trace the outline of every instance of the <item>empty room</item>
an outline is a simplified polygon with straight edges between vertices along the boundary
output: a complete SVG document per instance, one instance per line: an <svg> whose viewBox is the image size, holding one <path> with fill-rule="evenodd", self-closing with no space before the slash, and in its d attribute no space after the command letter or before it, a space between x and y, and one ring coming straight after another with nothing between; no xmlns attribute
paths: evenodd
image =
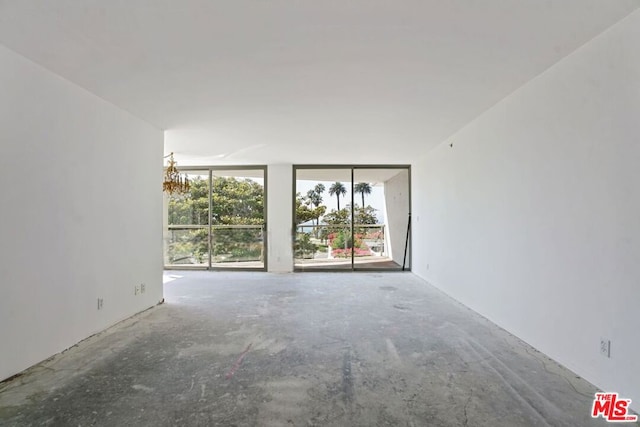
<svg viewBox="0 0 640 427"><path fill-rule="evenodd" d="M574 426L637 425L640 399L640 220L640 0L508 0L342 1L0 0L0 175L4 188L0 213L0 426Z"/></svg>

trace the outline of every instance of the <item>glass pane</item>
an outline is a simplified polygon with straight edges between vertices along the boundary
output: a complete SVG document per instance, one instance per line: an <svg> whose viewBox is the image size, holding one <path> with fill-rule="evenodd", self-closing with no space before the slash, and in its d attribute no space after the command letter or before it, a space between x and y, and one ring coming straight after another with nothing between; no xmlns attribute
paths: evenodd
<svg viewBox="0 0 640 427"><path fill-rule="evenodd" d="M165 267L177 267L192 266L207 267L209 263L208 232L209 202L209 171L198 171L180 170L181 174L187 174L190 181L190 191L186 194L164 195L165 208L164 253Z"/></svg>
<svg viewBox="0 0 640 427"><path fill-rule="evenodd" d="M222 225L212 227L212 266L219 268L261 268L264 266L263 241L263 225Z"/></svg>
<svg viewBox="0 0 640 427"><path fill-rule="evenodd" d="M326 168L322 169L296 169L295 219L296 229L294 244L294 265L298 270L311 269L351 269L351 168Z"/></svg>
<svg viewBox="0 0 640 427"><path fill-rule="evenodd" d="M354 269L401 270L404 264L406 270L410 268L410 243L407 237L410 207L409 190L409 170L405 168L354 168L354 187L355 197L354 218L355 246Z"/></svg>
<svg viewBox="0 0 640 427"><path fill-rule="evenodd" d="M221 269L230 268L264 268L264 170L213 170L213 185L211 222L212 226L211 242L212 254L212 267Z"/></svg>
<svg viewBox="0 0 640 427"><path fill-rule="evenodd" d="M188 265L204 267L208 267L208 227L196 227L178 226L169 228L168 233L165 237L165 266L179 266L183 267Z"/></svg>

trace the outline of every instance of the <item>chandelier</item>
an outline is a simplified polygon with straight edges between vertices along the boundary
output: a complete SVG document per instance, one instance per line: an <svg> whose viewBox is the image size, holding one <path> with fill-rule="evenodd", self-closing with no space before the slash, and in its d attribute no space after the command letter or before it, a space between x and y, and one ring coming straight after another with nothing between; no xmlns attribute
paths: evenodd
<svg viewBox="0 0 640 427"><path fill-rule="evenodd" d="M164 158L170 157L165 172L163 184L163 191L171 195L175 194L180 195L189 192L190 188L190 183L187 175L181 176L176 166L178 162L174 161L173 152Z"/></svg>

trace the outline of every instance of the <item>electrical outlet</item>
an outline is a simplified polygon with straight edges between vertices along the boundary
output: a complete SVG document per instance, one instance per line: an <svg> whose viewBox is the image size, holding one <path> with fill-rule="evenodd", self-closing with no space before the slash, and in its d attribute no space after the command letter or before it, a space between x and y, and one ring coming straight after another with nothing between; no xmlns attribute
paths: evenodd
<svg viewBox="0 0 640 427"><path fill-rule="evenodd" d="M145 293L146 287L146 286L143 282L140 286L140 289L141 293Z"/></svg>
<svg viewBox="0 0 640 427"><path fill-rule="evenodd" d="M601 338L600 341L600 353L604 356L608 358L610 358L611 352L611 341L605 338Z"/></svg>
<svg viewBox="0 0 640 427"><path fill-rule="evenodd" d="M135 285L134 288L134 295L136 295L140 294L140 285Z"/></svg>
<svg viewBox="0 0 640 427"><path fill-rule="evenodd" d="M103 298L98 298L97 301L97 309L100 310L103 308Z"/></svg>

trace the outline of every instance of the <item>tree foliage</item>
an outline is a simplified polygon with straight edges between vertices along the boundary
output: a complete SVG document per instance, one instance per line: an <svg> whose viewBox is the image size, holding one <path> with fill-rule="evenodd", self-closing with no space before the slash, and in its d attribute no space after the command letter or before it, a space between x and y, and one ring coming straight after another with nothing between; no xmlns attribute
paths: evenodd
<svg viewBox="0 0 640 427"><path fill-rule="evenodd" d="M362 198L362 205L361 205L364 209L365 205L365 199L364 197L366 193L367 195L371 194L372 188L370 184L368 183L358 183L354 185L354 189L355 193L360 193Z"/></svg>
<svg viewBox="0 0 640 427"><path fill-rule="evenodd" d="M317 183L315 187L307 192L306 198L308 202L317 208L323 201L322 195L325 190L325 186L321 183Z"/></svg>
<svg viewBox="0 0 640 427"><path fill-rule="evenodd" d="M335 226L338 225L346 225L350 224L351 219L350 218L350 210L348 207L340 210L333 210L325 215L322 220L327 224Z"/></svg>
<svg viewBox="0 0 640 427"><path fill-rule="evenodd" d="M312 242L310 234L306 233L297 233L294 248L295 258L308 258L313 259L315 253L318 248L318 246Z"/></svg>
<svg viewBox="0 0 640 427"><path fill-rule="evenodd" d="M264 191L262 185L250 179L238 179L234 177L214 177L213 182L213 193L211 217L211 225L255 224L255 225L263 223L264 211ZM208 180L197 176L191 180L191 188L189 194L185 196L171 196L169 200L169 225L209 225L209 189Z"/></svg>
<svg viewBox="0 0 640 427"><path fill-rule="evenodd" d="M193 256L198 262L202 262L209 249L208 240L208 231L209 219L214 227L212 231L212 254L228 260L257 259L262 255L262 230L258 228L227 228L223 226L240 225L260 225L264 223L264 190L262 185L250 179L240 179L233 177L213 177L213 194L210 213L209 209L209 180L201 177L192 178L190 192L184 196L170 196L168 203L168 225L201 225L206 227L193 230L184 230L174 236L169 255L172 262L178 259Z"/></svg>
<svg viewBox="0 0 640 427"><path fill-rule="evenodd" d="M209 190L208 179L203 179L199 176L191 179L190 191L188 195L184 196L169 196L168 215L168 223L171 225L208 225L208 219L209 203L208 196Z"/></svg>
<svg viewBox="0 0 640 427"><path fill-rule="evenodd" d="M373 225L378 223L378 219L375 213L376 210L372 206L368 206L364 208L358 207L355 208L354 213L355 214L354 219L356 224Z"/></svg>
<svg viewBox="0 0 640 427"><path fill-rule="evenodd" d="M340 196L342 196L346 195L347 191L344 185L340 182L334 182L330 187L328 193L329 191L329 195L335 195L337 200L337 210L340 211Z"/></svg>
<svg viewBox="0 0 640 427"><path fill-rule="evenodd" d="M338 211L333 210L323 217L324 222L330 225L349 225L351 222L351 205L346 205L348 206ZM376 210L372 206L368 206L365 208L356 207L354 210L354 223L360 225L373 225L378 223L378 219L375 213Z"/></svg>
<svg viewBox="0 0 640 427"><path fill-rule="evenodd" d="M301 224L306 222L315 220L317 225L319 219L326 211L326 206L322 205L317 206L313 207L313 204L307 203L308 199L303 197L300 193L297 193L295 202L296 206L296 216L295 220L297 225Z"/></svg>
<svg viewBox="0 0 640 427"><path fill-rule="evenodd" d="M314 215L312 209L306 203L300 192L296 193L295 205L295 220L296 224L301 224L309 221L313 219Z"/></svg>

